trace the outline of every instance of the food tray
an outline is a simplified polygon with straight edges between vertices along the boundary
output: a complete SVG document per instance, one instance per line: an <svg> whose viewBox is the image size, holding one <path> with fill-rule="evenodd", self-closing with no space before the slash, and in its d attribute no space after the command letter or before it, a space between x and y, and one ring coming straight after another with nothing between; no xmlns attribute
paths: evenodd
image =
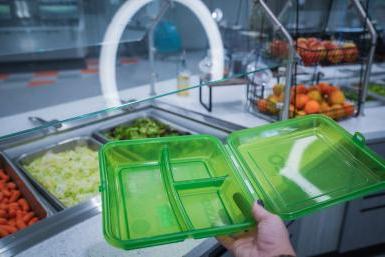
<svg viewBox="0 0 385 257"><path fill-rule="evenodd" d="M238 232L254 225L251 215L251 205L254 199L261 199L268 210L287 220L294 219L329 206L371 193L385 188L385 162L365 145L365 139L358 133L352 136L331 119L323 115L310 115L303 117L231 133L226 147L214 136L198 135L122 141L113 141L103 146L99 152L100 163L104 235L108 242L120 248L130 249L180 241L189 237L198 238Z"/></svg>
<svg viewBox="0 0 385 257"><path fill-rule="evenodd" d="M107 240L113 245L126 249L130 249L171 242L182 241L188 237L199 238L222 234L227 234L250 227L254 223L249 212L252 200L235 169L222 144L216 137L205 135L186 136L122 141L113 141L104 145L100 151L101 183L104 231ZM132 154L122 155L122 150Z"/></svg>
<svg viewBox="0 0 385 257"><path fill-rule="evenodd" d="M46 202L42 199L41 195L37 192L35 190L30 183L26 180L24 178L19 172L17 168L13 166L13 165L3 153L0 153L0 168L2 168L7 175L11 178L10 181L16 184L17 188L20 192L22 197L26 199L31 209L40 220L45 218L49 216L53 213L52 207L48 206ZM0 244L3 239L10 237L8 236L0 239ZM12 234L12 236L17 236L17 232Z"/></svg>
<svg viewBox="0 0 385 257"><path fill-rule="evenodd" d="M22 155L16 159L17 166L19 167L32 183L38 190L49 202L52 205L58 210L62 210L67 208L63 203L36 180L33 177L24 166L30 163L37 158L42 156L49 151L52 151L53 153L57 153L73 149L77 146L87 146L91 149L97 151L99 150L101 144L93 138L87 137L78 137L62 141L56 144L48 146L42 149L28 153Z"/></svg>
<svg viewBox="0 0 385 257"><path fill-rule="evenodd" d="M192 132L175 124L168 121L152 115L148 114L140 114L140 116L133 117L133 118L129 120L122 123L114 124L116 125L106 127L99 130L93 134L95 138L104 143L105 143L112 140L107 134L113 130L115 128L122 125L132 125L135 120L142 118L146 118L151 119L164 124L170 127L170 132L175 132L181 135L187 135L192 134Z"/></svg>

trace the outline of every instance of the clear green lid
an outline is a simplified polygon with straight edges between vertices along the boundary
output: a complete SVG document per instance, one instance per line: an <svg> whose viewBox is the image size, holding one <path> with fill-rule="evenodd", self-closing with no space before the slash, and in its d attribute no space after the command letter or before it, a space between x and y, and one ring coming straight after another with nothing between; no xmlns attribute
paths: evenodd
<svg viewBox="0 0 385 257"><path fill-rule="evenodd" d="M365 139L361 134L357 133L353 136L341 127L333 120L323 115L309 115L303 117L275 123L259 127L235 132L230 135L228 139L229 144L250 181L257 197L263 200L267 209L285 219L295 219L301 216L337 203L349 200L380 189L385 188L385 162L365 145Z"/></svg>
<svg viewBox="0 0 385 257"><path fill-rule="evenodd" d="M101 184L104 234L107 241L120 248L129 249L181 241L188 237L199 238L231 233L244 230L254 225L251 215L251 205L254 199L262 199L269 210L285 219L293 219L328 206L360 196L385 187L385 162L365 146L364 138L359 134L352 136L331 119L321 115L312 115L236 132L231 134L228 139L229 147L225 147L216 137L200 135L109 142L100 149Z"/></svg>

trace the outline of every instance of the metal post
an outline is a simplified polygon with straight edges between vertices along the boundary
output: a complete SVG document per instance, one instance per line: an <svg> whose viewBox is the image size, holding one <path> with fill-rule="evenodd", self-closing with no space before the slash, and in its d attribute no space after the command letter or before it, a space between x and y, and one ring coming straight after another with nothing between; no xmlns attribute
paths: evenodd
<svg viewBox="0 0 385 257"><path fill-rule="evenodd" d="M357 9L359 14L361 18L365 23L368 29L371 36L371 45L368 58L367 59L366 68L364 72L363 85L362 93L361 95L361 99L359 99L361 106L361 110L360 108L361 115L364 115L364 111L365 103L367 95L369 79L375 51L377 40L377 34L375 29L373 25L367 15L359 0L352 0L352 2Z"/></svg>
<svg viewBox="0 0 385 257"><path fill-rule="evenodd" d="M155 88L156 77L157 77L155 70L155 59L154 61L155 49L153 40L154 34L154 27L153 27L151 28L150 28L148 36L148 52L149 58L150 78L150 96L154 96L156 95Z"/></svg>
<svg viewBox="0 0 385 257"><path fill-rule="evenodd" d="M290 89L292 80L292 70L294 59L295 51L294 46L294 42L291 36L288 32L275 16L266 4L264 0L259 0L260 5L261 4L262 8L266 13L270 20L277 29L281 31L288 42L288 48L289 50L286 71L286 79L284 95L284 103L280 118L281 120L285 120L289 118L290 93Z"/></svg>
<svg viewBox="0 0 385 257"><path fill-rule="evenodd" d="M157 75L155 71L155 57L154 59L156 48L155 50L154 43L154 32L157 25L168 9L171 5L171 0L167 0L166 2L165 0L160 11L149 28L148 33L148 53L149 57L150 75L150 96L156 96L155 85L157 79Z"/></svg>

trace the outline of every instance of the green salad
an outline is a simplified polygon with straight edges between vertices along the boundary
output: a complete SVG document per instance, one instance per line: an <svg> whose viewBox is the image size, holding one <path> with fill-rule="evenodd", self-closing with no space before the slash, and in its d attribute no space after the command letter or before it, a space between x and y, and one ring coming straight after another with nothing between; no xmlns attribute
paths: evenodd
<svg viewBox="0 0 385 257"><path fill-rule="evenodd" d="M116 127L107 132L107 137L108 137L114 140L127 140L134 139L151 138L169 136L176 136L181 135L187 133L182 133L178 131L163 123L151 118L140 118L133 120L131 124L123 124Z"/></svg>
<svg viewBox="0 0 385 257"><path fill-rule="evenodd" d="M58 153L54 153L50 151L46 153L42 156L34 160L24 167L37 181L56 197L66 206L71 206L83 201L97 194L98 192L99 179L98 164L98 156L97 152L85 146L77 146L74 150L69 150Z"/></svg>
<svg viewBox="0 0 385 257"><path fill-rule="evenodd" d="M385 85L377 84L369 84L368 88L369 90L370 91L382 96L385 96Z"/></svg>

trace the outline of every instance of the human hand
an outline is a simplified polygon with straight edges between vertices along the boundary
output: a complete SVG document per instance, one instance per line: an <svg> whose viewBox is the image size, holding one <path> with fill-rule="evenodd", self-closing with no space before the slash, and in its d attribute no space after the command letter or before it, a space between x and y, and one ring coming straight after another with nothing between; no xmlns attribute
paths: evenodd
<svg viewBox="0 0 385 257"><path fill-rule="evenodd" d="M222 236L217 238L220 243L226 248L233 253L234 257L268 257L291 256L295 256L295 253L289 239L289 236L286 228L282 220L277 216L272 214L256 203L255 203L252 210L254 218L257 222L256 228L254 229L239 235L229 236Z"/></svg>

